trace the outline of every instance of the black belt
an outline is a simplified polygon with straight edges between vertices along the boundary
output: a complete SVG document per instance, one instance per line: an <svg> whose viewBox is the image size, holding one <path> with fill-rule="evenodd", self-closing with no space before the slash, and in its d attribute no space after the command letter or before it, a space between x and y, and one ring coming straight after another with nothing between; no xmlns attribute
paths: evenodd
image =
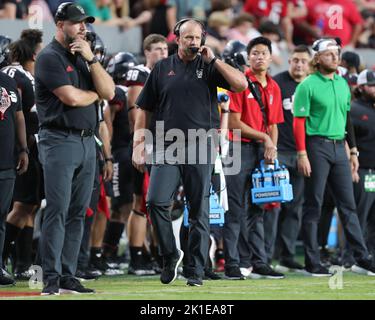
<svg viewBox="0 0 375 320"><path fill-rule="evenodd" d="M322 136L309 136L310 139L315 139L329 143L338 144L344 143L345 141L345 139L330 139L326 137Z"/></svg>
<svg viewBox="0 0 375 320"><path fill-rule="evenodd" d="M65 132L69 134L72 134L77 135L81 137L89 137L94 135L95 134L94 130L90 129L82 129L68 128L64 128L48 126L43 126L40 128L45 129L60 131Z"/></svg>

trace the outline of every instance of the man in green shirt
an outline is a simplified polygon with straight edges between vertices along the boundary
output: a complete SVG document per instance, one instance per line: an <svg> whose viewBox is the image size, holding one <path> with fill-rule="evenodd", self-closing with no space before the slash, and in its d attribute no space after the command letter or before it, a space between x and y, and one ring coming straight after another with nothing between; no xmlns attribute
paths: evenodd
<svg viewBox="0 0 375 320"><path fill-rule="evenodd" d="M330 276L331 274L326 268L321 265L320 260L317 232L325 188L327 183L334 190L336 203L343 226L346 238L354 253L356 264L352 267L352 271L368 275L375 276L375 267L372 263L364 241L358 218L353 194L352 175L358 171L358 152L356 146L353 128L348 115L350 108L350 91L345 79L336 74L340 59L340 48L334 39L319 39L313 45L314 55L312 66L315 72L298 85L295 96L294 105L294 132L297 149L298 166L299 170L305 177L305 202L303 207L302 230L305 254L305 271L312 276ZM348 159L345 147L346 140L350 149L350 162Z"/></svg>

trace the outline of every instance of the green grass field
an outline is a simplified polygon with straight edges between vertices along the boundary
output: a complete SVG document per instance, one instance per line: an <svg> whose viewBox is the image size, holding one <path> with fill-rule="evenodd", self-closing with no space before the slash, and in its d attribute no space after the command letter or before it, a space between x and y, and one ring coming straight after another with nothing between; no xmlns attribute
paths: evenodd
<svg viewBox="0 0 375 320"><path fill-rule="evenodd" d="M88 299L103 300L109 299L114 300L343 300L347 299L360 300L375 300L375 277L371 277L345 272L342 275L342 289L337 287L340 282L330 280L336 284L337 289L330 289L329 278L314 278L295 273L287 273L286 279L276 280L264 279L231 281L227 280L205 281L203 287L187 287L185 280L176 280L172 285L161 285L158 276L144 277L140 278L128 275L109 277L103 277L95 281L85 282L85 286L95 289L97 293L93 295L64 295L47 297L35 296L17 296L18 294L37 293L41 290L28 288L28 282L18 282L16 287L0 288L0 299L33 300L84 300Z"/></svg>

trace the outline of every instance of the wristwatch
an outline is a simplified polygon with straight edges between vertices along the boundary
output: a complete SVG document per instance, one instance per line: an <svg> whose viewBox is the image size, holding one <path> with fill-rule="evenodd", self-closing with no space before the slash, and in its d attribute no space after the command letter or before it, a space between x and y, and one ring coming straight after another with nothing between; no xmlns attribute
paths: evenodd
<svg viewBox="0 0 375 320"><path fill-rule="evenodd" d="M88 61L87 62L87 63L89 66L97 62L98 62L98 60L96 56L94 56L92 60Z"/></svg>
<svg viewBox="0 0 375 320"><path fill-rule="evenodd" d="M19 153L23 153L24 152L29 155L29 151L28 147L24 147L26 148L21 148L19 151Z"/></svg>
<svg viewBox="0 0 375 320"><path fill-rule="evenodd" d="M105 162L112 162L113 164L114 160L113 157L108 157L110 158L105 158Z"/></svg>
<svg viewBox="0 0 375 320"><path fill-rule="evenodd" d="M359 157L359 152L357 151L351 151L350 153L351 157L353 155Z"/></svg>

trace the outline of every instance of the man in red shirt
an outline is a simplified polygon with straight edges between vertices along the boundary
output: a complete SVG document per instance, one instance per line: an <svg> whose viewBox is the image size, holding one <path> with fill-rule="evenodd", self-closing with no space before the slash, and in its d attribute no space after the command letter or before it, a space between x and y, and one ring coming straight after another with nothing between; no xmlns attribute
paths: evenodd
<svg viewBox="0 0 375 320"><path fill-rule="evenodd" d="M355 47L358 38L361 32L363 24L363 20L357 7L352 0L306 0L307 14L305 22L301 21L300 27L305 28L312 37L311 41L324 36L335 37L339 37L341 40L341 45Z"/></svg>
<svg viewBox="0 0 375 320"><path fill-rule="evenodd" d="M225 255L225 275L227 279L243 279L239 267L250 267L250 265L240 265L238 245L239 238L244 238L248 248L249 263L254 267L251 277L264 277L276 279L283 278L283 274L275 272L267 263L264 242L263 209L250 203L250 176L252 172L259 164L260 160L265 159L266 162L272 162L276 157L276 148L278 135L277 124L284 121L282 109L280 88L277 84L267 73L271 60L272 49L270 40L263 37L258 37L249 42L247 50L250 67L244 74L254 83L255 90L264 107L264 112L249 88L242 92L230 94L230 101L229 128L241 130L241 147L241 165L240 172L236 175L226 175L228 192L229 210L226 214L223 232ZM233 141L238 141L239 137L231 135L231 149L233 150Z"/></svg>

